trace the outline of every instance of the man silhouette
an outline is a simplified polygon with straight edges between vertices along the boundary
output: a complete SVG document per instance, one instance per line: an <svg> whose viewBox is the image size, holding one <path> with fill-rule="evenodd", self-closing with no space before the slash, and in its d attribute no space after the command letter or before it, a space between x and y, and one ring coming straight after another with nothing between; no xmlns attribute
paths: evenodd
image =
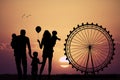
<svg viewBox="0 0 120 80"><path fill-rule="evenodd" d="M22 78L22 72L23 74L24 79L28 78L27 77L27 63L26 50L26 46L28 46L28 49L29 55L32 59L31 50L31 48L29 38L25 36L26 32L23 28L20 32L20 35L18 36L16 36L16 41L15 39L16 43L15 48L14 48L16 52L15 53L15 60L18 74L18 79L21 80ZM22 67L21 69L21 65L22 63ZM23 72L22 70L23 67Z"/></svg>

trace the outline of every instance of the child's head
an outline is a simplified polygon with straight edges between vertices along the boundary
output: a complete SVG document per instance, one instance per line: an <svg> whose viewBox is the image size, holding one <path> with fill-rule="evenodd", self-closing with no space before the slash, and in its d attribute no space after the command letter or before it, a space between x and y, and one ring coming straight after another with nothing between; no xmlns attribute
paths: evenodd
<svg viewBox="0 0 120 80"><path fill-rule="evenodd" d="M53 35L57 35L57 31L53 31L52 33Z"/></svg>
<svg viewBox="0 0 120 80"><path fill-rule="evenodd" d="M36 57L38 56L38 52L33 52L33 56Z"/></svg>
<svg viewBox="0 0 120 80"><path fill-rule="evenodd" d="M14 32L12 35L12 38L15 38L16 36L16 34Z"/></svg>

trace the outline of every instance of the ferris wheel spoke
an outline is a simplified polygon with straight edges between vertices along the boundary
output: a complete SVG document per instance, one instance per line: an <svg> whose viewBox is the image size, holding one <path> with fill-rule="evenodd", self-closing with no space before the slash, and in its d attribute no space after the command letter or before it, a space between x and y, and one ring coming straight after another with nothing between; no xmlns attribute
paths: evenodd
<svg viewBox="0 0 120 80"><path fill-rule="evenodd" d="M76 54L78 55L74 56L72 55L75 61L77 62L77 61L85 54L81 52L81 54L77 53Z"/></svg>
<svg viewBox="0 0 120 80"><path fill-rule="evenodd" d="M94 42L98 41L99 39L104 38L103 34L101 32L97 31L98 32L96 36L95 37Z"/></svg>
<svg viewBox="0 0 120 80"><path fill-rule="evenodd" d="M75 61L76 63L79 58L80 57L84 56L82 55L84 54L80 54L73 57L73 58Z"/></svg>
<svg viewBox="0 0 120 80"><path fill-rule="evenodd" d="M91 33L90 36L90 40L92 44L93 42L93 38L94 36L93 31L96 31L91 29L90 28Z"/></svg>
<svg viewBox="0 0 120 80"><path fill-rule="evenodd" d="M87 72L88 66L90 55L88 52L87 59L85 72Z"/></svg>
<svg viewBox="0 0 120 80"><path fill-rule="evenodd" d="M88 29L88 34L89 44L92 44L92 35L93 37L92 30L90 29Z"/></svg>
<svg viewBox="0 0 120 80"><path fill-rule="evenodd" d="M99 52L98 51L96 52L97 54L94 55L96 59L95 59L97 63L96 62L97 65L95 66L99 66L101 63L102 62L107 58L103 56L100 56L100 54L98 54Z"/></svg>
<svg viewBox="0 0 120 80"><path fill-rule="evenodd" d="M92 39L93 43L94 43L97 37L95 37L99 34L98 30L94 30L93 37Z"/></svg>
<svg viewBox="0 0 120 80"><path fill-rule="evenodd" d="M80 53L84 55L82 56L86 56L85 55L87 51L87 49L86 49ZM77 61L77 63L79 59L84 59L84 57L80 57L79 58Z"/></svg>
<svg viewBox="0 0 120 80"><path fill-rule="evenodd" d="M108 42L105 40L103 41L94 43L95 46L108 46Z"/></svg>
<svg viewBox="0 0 120 80"><path fill-rule="evenodd" d="M96 50L96 55L99 55L97 56L102 55L103 57L104 59L106 55L107 56L108 55L104 54L106 53L100 50Z"/></svg>
<svg viewBox="0 0 120 80"><path fill-rule="evenodd" d="M95 48L104 48L102 47L107 48L108 48L108 46L109 44L105 42L107 41L104 41L102 42L96 43L92 46Z"/></svg>
<svg viewBox="0 0 120 80"><path fill-rule="evenodd" d="M72 47L70 48L74 48L85 49L86 47L87 46L83 45L71 44Z"/></svg>
<svg viewBox="0 0 120 80"><path fill-rule="evenodd" d="M83 66L82 65L82 61L84 60L85 54L83 54L83 55L77 58L76 61L78 64L79 65Z"/></svg>
<svg viewBox="0 0 120 80"><path fill-rule="evenodd" d="M88 36L88 40L90 45L91 44L90 40L91 41L90 39L90 35L91 33L89 29L88 30L88 34L87 32Z"/></svg>
<svg viewBox="0 0 120 80"><path fill-rule="evenodd" d="M81 44L87 44L83 41L78 40L74 38L73 39L71 42L74 43L79 44L83 43Z"/></svg>
<svg viewBox="0 0 120 80"><path fill-rule="evenodd" d="M108 52L108 48L105 47L96 49L99 51L106 53ZM104 49L103 48L104 48Z"/></svg>
<svg viewBox="0 0 120 80"><path fill-rule="evenodd" d="M75 41L75 40L71 42L74 43L75 43L79 45L81 42L76 41L78 40Z"/></svg>
<svg viewBox="0 0 120 80"><path fill-rule="evenodd" d="M99 65L103 63L105 60L107 58L102 55L97 55L98 60L100 60L100 61Z"/></svg>
<svg viewBox="0 0 120 80"><path fill-rule="evenodd" d="M94 44L97 44L103 42L101 43L106 42L106 39L104 38L100 38L99 40L98 38Z"/></svg>
<svg viewBox="0 0 120 80"><path fill-rule="evenodd" d="M93 48L95 49L99 50L98 49L102 50L106 50L105 51L109 49L110 48L105 46L107 45L102 46L104 45L100 46L102 45L99 45ZM101 47L101 48L100 49L100 47Z"/></svg>
<svg viewBox="0 0 120 80"><path fill-rule="evenodd" d="M94 43L97 43L104 39L105 41L106 39L102 33L100 32L98 33L97 34L95 40L94 38Z"/></svg>
<svg viewBox="0 0 120 80"><path fill-rule="evenodd" d="M84 48L77 48L79 49L75 48L71 48L70 52L74 53L75 52L84 51L86 49Z"/></svg>
<svg viewBox="0 0 120 80"><path fill-rule="evenodd" d="M85 37L84 36L79 33L81 32L78 32L79 39L84 43L87 43Z"/></svg>
<svg viewBox="0 0 120 80"><path fill-rule="evenodd" d="M93 61L96 61L96 66L101 63L101 60L97 57L100 55L96 54L99 52L95 51L94 50L94 54L95 60Z"/></svg>
<svg viewBox="0 0 120 80"><path fill-rule="evenodd" d="M101 58L98 54L96 57L96 67L102 64L103 60L103 58Z"/></svg>
<svg viewBox="0 0 120 80"><path fill-rule="evenodd" d="M98 56L102 56L102 58L106 58L107 54L106 56L105 51L103 54L103 51L97 50L96 51L96 52Z"/></svg>
<svg viewBox="0 0 120 80"><path fill-rule="evenodd" d="M83 48L88 46L86 44L82 44L82 43L77 44L73 42L69 45L75 47L83 47Z"/></svg>
<svg viewBox="0 0 120 80"><path fill-rule="evenodd" d="M97 39L96 38L95 44L102 42L106 42L105 41L107 42L106 38L102 37L101 37Z"/></svg>
<svg viewBox="0 0 120 80"><path fill-rule="evenodd" d="M73 54L77 54L81 52L81 50L75 51L77 50L71 50L70 52Z"/></svg>
<svg viewBox="0 0 120 80"><path fill-rule="evenodd" d="M83 62L85 68L87 64L87 67L88 67L87 63L88 65L89 61L88 57L90 57L87 51L85 54L85 56Z"/></svg>
<svg viewBox="0 0 120 80"><path fill-rule="evenodd" d="M89 43L88 34L88 30L84 30L84 32L88 45Z"/></svg>
<svg viewBox="0 0 120 80"><path fill-rule="evenodd" d="M85 43L87 43L85 39L84 40L84 36L80 35L79 31L78 33L78 37L79 36L81 41Z"/></svg>
<svg viewBox="0 0 120 80"><path fill-rule="evenodd" d="M72 55L76 55L77 53L77 55L83 50L71 50L72 54Z"/></svg>
<svg viewBox="0 0 120 80"><path fill-rule="evenodd" d="M85 52L83 57L81 58L81 62L79 62L79 66L80 65L84 67L86 67L86 64L85 64L87 61L87 57L86 59L87 53L88 52Z"/></svg>
<svg viewBox="0 0 120 80"><path fill-rule="evenodd" d="M89 35L90 34L89 29L86 29L85 31L88 43L90 44L90 40Z"/></svg>
<svg viewBox="0 0 120 80"><path fill-rule="evenodd" d="M100 61L104 61L102 60L106 59L106 55L105 57L100 51L97 55L98 59L100 59Z"/></svg>
<svg viewBox="0 0 120 80"><path fill-rule="evenodd" d="M86 41L83 35L79 34L81 33L79 31L76 35L78 36L79 40L83 42L84 43L86 43Z"/></svg>
<svg viewBox="0 0 120 80"><path fill-rule="evenodd" d="M83 51L85 49L87 48L80 47L82 48L78 47L73 47L72 46L71 51Z"/></svg>
<svg viewBox="0 0 120 80"><path fill-rule="evenodd" d="M95 55L93 55L94 67L96 67L98 62L99 65L100 64L98 59L96 58L96 54L95 53L91 53Z"/></svg>
<svg viewBox="0 0 120 80"><path fill-rule="evenodd" d="M97 30L92 30L91 28L91 33L90 37L91 43L92 44L96 41L94 41L98 33L97 34Z"/></svg>
<svg viewBox="0 0 120 80"><path fill-rule="evenodd" d="M88 41L86 36L84 32L83 34L83 31L81 31L81 35L83 36L84 42L85 40L88 45Z"/></svg>
<svg viewBox="0 0 120 80"><path fill-rule="evenodd" d="M105 54L105 51L97 50L99 52L96 54L100 54L104 56L104 57L108 55L107 53L106 55L107 51Z"/></svg>
<svg viewBox="0 0 120 80"><path fill-rule="evenodd" d="M100 52L99 55L103 58L105 59L108 55L104 56L103 54L105 53Z"/></svg>
<svg viewBox="0 0 120 80"><path fill-rule="evenodd" d="M91 58L92 68L93 69L92 72L94 73L95 72L94 69L94 62L92 53L89 54L91 54Z"/></svg>
<svg viewBox="0 0 120 80"><path fill-rule="evenodd" d="M78 42L87 43L83 40L82 39L80 35L79 36L79 31L77 35L76 33L74 38L72 39L74 40L75 38Z"/></svg>

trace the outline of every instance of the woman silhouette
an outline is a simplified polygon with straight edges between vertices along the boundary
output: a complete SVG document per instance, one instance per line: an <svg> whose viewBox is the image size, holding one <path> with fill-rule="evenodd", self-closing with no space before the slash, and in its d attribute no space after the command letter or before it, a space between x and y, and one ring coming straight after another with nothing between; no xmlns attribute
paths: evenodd
<svg viewBox="0 0 120 80"><path fill-rule="evenodd" d="M48 75L49 77L51 72L52 66L52 61L53 53L53 49L51 45L51 35L49 31L47 30L46 29L43 35L43 37L41 43L40 43L39 39L38 42L41 49L43 48L43 54L42 55L43 59L42 63L43 61L40 71L40 75L41 75L44 69L45 64L48 57L48 62L49 60L48 64L49 63L48 71ZM44 45L44 49L43 47Z"/></svg>

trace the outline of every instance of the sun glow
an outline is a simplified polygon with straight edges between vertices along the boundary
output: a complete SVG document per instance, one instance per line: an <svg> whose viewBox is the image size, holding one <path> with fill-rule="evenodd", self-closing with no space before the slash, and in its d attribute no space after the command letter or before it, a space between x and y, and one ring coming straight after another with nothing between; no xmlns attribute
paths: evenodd
<svg viewBox="0 0 120 80"><path fill-rule="evenodd" d="M70 61L66 60L66 56L62 56L59 60L60 63L61 61L61 65L59 65L63 68L65 68L69 67L69 62Z"/></svg>

